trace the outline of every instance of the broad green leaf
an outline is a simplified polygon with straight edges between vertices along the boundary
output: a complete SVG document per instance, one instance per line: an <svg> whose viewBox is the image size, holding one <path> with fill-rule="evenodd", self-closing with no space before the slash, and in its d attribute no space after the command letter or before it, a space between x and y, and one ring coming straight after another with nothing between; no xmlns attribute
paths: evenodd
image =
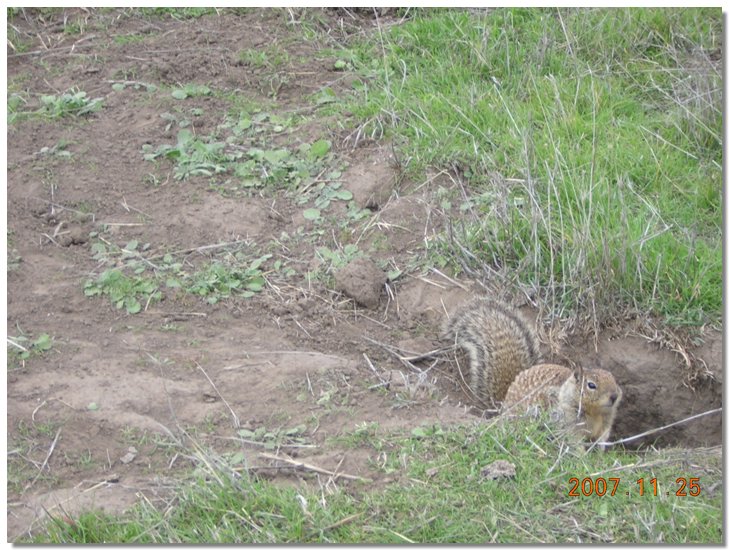
<svg viewBox="0 0 729 550"><path fill-rule="evenodd" d="M304 210L302 214L303 214L304 218L308 220L316 220L320 218L320 212L318 209L314 208L310 208L305 210Z"/></svg>
<svg viewBox="0 0 729 550"><path fill-rule="evenodd" d="M182 286L180 281L178 279L174 278L168 278L166 281L166 286L169 288L179 288Z"/></svg>
<svg viewBox="0 0 729 550"><path fill-rule="evenodd" d="M42 352L51 349L52 345L52 340L47 333L43 333L33 342L32 346L36 349Z"/></svg>
<svg viewBox="0 0 729 550"><path fill-rule="evenodd" d="M263 288L265 283L257 281L253 281L246 284L247 291L248 290L254 292L260 292Z"/></svg>
<svg viewBox="0 0 729 550"><path fill-rule="evenodd" d="M402 273L402 271L398 269L388 271L387 276L390 281L393 281L400 277Z"/></svg>
<svg viewBox="0 0 729 550"><path fill-rule="evenodd" d="M352 199L353 195L351 191L347 190L338 190L337 192L333 194L333 196L341 200L343 200L347 201Z"/></svg>
<svg viewBox="0 0 729 550"><path fill-rule="evenodd" d="M411 430L411 434L415 437L417 438L421 438L426 437L427 434L425 429L422 427L416 427Z"/></svg>
<svg viewBox="0 0 729 550"><path fill-rule="evenodd" d="M331 147L331 142L327 140L319 140L311 145L311 149L309 151L310 156L317 158L321 158L325 156L329 151Z"/></svg>
<svg viewBox="0 0 729 550"><path fill-rule="evenodd" d="M136 298L132 297L126 300L126 311L131 314L135 314L141 311L141 305Z"/></svg>

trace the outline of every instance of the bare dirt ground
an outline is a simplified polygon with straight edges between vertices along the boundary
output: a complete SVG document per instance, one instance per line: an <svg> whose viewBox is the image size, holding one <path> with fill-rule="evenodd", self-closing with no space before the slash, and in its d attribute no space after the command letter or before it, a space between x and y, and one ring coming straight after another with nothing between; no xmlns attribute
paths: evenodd
<svg viewBox="0 0 729 550"><path fill-rule="evenodd" d="M244 463L271 477L293 480L290 469L267 469L274 463L259 456L268 440L286 454L326 469L388 482L368 465L379 457L336 445L335 436L350 434L367 422L386 430L436 424L476 422L444 357L424 376L404 366L385 346L405 355L435 350L443 317L470 297L472 284L463 278L457 284L439 272L407 269L445 222L433 198L438 187L454 185L446 174L433 174L428 182L402 181L390 144L366 139L353 146L351 122L318 115L314 96L327 86L337 94L349 89L355 76L334 70L335 55L324 50L360 32L372 32L375 21L322 11L312 25L320 38L308 40L283 10L258 10L180 21L169 18L143 18L128 11L87 12L67 9L45 19L16 17L12 23L35 42L21 55L8 49L9 89L29 91L29 111L43 94L60 94L74 87L103 100L103 109L86 117L16 121L8 128L8 335L52 336L52 348L22 361L8 351L8 533L11 538L28 531L45 510L71 513L91 505L118 512L143 497L152 500L193 463L170 442L193 438L223 453L237 451ZM235 94L276 114L305 113L305 118L276 139L293 146L328 138L346 166L340 179L360 208L370 207L371 216L344 226L326 220L319 224L304 218L296 194L278 188L222 193L203 175L175 181L170 161L145 162L143 145L173 144L179 129L159 115L200 109L191 126L198 135L211 135L221 124ZM612 370L626 391L614 437L631 435L721 405L721 337L709 332L692 353L715 377L689 381L682 354L624 331L604 334L599 342L574 342L561 351L567 359ZM94 255L100 239L122 248L135 239L150 261L170 253L192 269L228 250L221 242L270 253L293 269L286 279L269 270L265 289L250 298L232 297L213 304L185 292L168 292L135 315L117 308L105 297L85 297L84 284L110 266ZM721 417L715 415L665 432L647 442L691 446L721 444ZM322 268L317 246L341 251L351 243L368 258L336 277ZM270 48L288 55L282 65L241 62L240 52ZM188 84L204 84L217 93L179 101L169 91ZM63 16L83 22L80 34L64 33ZM39 153L62 142L71 158ZM406 272L385 286L384 266ZM343 203L331 203L326 215L347 217ZM133 82L155 84L157 92L134 89ZM129 83L113 91L112 83Z"/></svg>

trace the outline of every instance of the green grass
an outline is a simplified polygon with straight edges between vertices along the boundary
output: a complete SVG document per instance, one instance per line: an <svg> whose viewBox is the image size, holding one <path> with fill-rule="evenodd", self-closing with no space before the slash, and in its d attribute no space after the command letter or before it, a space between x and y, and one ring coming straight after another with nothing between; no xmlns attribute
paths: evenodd
<svg viewBox="0 0 729 550"><path fill-rule="evenodd" d="M264 50L251 48L242 50L237 54L238 58L242 64L249 66L255 69L277 69L289 63L289 53L278 44L273 44Z"/></svg>
<svg viewBox="0 0 729 550"><path fill-rule="evenodd" d="M463 175L472 201L452 237L435 244L432 252L446 255L451 265L479 269L485 265L537 293L557 310L595 314L601 320L631 308L660 315L669 323L693 325L719 321L721 314L721 66L709 60L721 47L721 9L492 9L482 15L454 10L418 10L414 19L356 47L357 65L366 85L346 106L359 119L367 134L383 128L403 147L411 177L418 178L431 166L450 168ZM463 256L453 239L475 256Z"/></svg>
<svg viewBox="0 0 729 550"><path fill-rule="evenodd" d="M687 462L685 453L648 451L644 455L613 451L587 453L568 438L555 437L538 422L526 420L516 431L513 424L446 429L435 426L416 427L412 433L381 433L377 427L353 435L351 443L370 452L372 471L379 470L396 480L379 489L370 489L366 481L337 482L339 490L323 495L315 478L293 489L242 474L235 474L223 456L208 455L205 468L168 498L166 510L142 503L124 515L112 516L92 512L64 521L57 519L34 537L33 543L77 542L198 543L236 542L395 543L412 541L420 543L565 543L582 542L649 543L720 543L722 539L722 494L710 486L721 481L721 456L695 452ZM481 475L484 467L501 458L515 465L516 477L490 480ZM598 478L606 479L605 496L569 496L573 477L594 487ZM699 496L677 496L678 477L698 478ZM650 479L656 479L660 496L654 496ZM640 496L638 480L643 478L644 494Z"/></svg>

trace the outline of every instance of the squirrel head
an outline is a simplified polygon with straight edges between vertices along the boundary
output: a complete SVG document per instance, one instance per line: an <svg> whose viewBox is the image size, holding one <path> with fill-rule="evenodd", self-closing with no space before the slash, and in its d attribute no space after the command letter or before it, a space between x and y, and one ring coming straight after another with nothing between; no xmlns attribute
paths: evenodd
<svg viewBox="0 0 729 550"><path fill-rule="evenodd" d="M607 410L613 408L617 408L622 398L622 391L611 373L602 369L583 369L580 366L574 373L575 380L577 387L581 389L582 402L584 406L597 407Z"/></svg>

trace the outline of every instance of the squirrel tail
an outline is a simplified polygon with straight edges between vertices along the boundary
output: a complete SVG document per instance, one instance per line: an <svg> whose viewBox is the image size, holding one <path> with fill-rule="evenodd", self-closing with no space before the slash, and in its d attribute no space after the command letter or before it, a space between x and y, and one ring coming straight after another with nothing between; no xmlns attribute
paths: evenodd
<svg viewBox="0 0 729 550"><path fill-rule="evenodd" d="M503 400L509 387L519 372L539 363L540 357L538 339L530 323L514 308L500 301L481 297L460 310L449 319L444 328L444 336L467 353L469 360L469 388L476 398L489 405Z"/></svg>

